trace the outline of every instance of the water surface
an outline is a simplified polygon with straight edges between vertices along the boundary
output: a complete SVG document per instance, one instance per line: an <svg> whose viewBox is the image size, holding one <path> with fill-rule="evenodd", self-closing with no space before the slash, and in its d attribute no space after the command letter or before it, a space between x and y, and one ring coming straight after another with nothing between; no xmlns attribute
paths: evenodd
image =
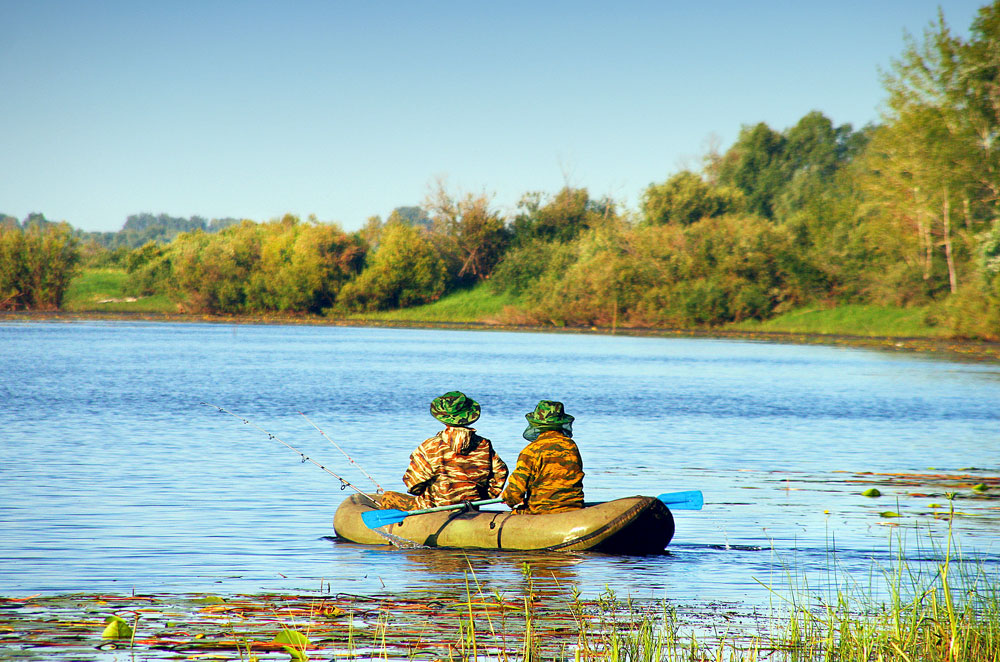
<svg viewBox="0 0 1000 662"><path fill-rule="evenodd" d="M954 534L964 553L996 569L999 501L973 495L970 485L1000 476L1000 366L876 351L747 341L440 330L203 324L78 322L0 324L0 594L116 591L241 593L266 591L429 592L455 590L471 568L484 587L502 590L521 580L524 561L557 586L576 586L588 596L612 589L632 597L759 602L770 599L760 584L782 581L791 566L818 585L843 583L845 573L866 580L872 568L891 566L900 540L913 559L935 557L928 536L946 534L948 521L932 517L947 492L959 492ZM617 557L594 554L530 555L364 547L331 541L333 511L351 490L256 428L263 428L368 491L374 488L309 422L319 426L387 489L399 489L410 450L439 428L427 411L434 395L461 389L483 405L477 428L512 466L523 444L524 415L540 399L559 399L576 418L574 429L585 462L587 500L695 489L705 492L704 511L676 511L677 533L666 554L653 557ZM252 421L252 427L201 403L215 403ZM871 484L883 490L880 500L859 496Z"/></svg>

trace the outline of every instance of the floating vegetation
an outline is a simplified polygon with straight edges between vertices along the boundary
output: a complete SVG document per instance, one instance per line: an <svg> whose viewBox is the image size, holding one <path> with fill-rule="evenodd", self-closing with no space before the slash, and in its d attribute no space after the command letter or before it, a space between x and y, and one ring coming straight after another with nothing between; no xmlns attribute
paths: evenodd
<svg viewBox="0 0 1000 662"><path fill-rule="evenodd" d="M532 564L523 565L524 582L511 594L484 591L471 564L465 574L465 591L443 596L321 594L301 595L73 595L0 598L0 647L12 657L55 661L140 659L147 662L174 660L304 660L498 662L699 662L715 661L838 662L1000 660L1000 581L981 566L961 560L953 549L950 526L947 540L921 553L923 568L912 565L901 548L891 550L897 564L873 575L885 579L881 594L844 576L839 584L818 592L798 580L796 567L786 568L787 586L765 586L777 605L767 610L714 602L691 605L619 597L609 588L595 599L583 600L575 586L563 586L559 592L543 591Z"/></svg>
<svg viewBox="0 0 1000 662"><path fill-rule="evenodd" d="M870 488L862 492L862 496L869 497L880 497L882 492L876 488Z"/></svg>

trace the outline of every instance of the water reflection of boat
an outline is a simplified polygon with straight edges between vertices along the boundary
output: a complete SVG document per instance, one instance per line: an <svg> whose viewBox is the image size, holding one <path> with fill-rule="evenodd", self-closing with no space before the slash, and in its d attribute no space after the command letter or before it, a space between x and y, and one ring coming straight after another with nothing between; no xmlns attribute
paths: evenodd
<svg viewBox="0 0 1000 662"><path fill-rule="evenodd" d="M669 509L656 498L640 496L630 497L589 505L582 509L558 513L530 515L513 513L509 511L447 511L410 516L401 522L384 527L379 531L370 529L363 523L361 514L372 509L369 498L353 494L342 502L335 513L334 528L339 538L350 542L380 545L407 543L428 547L516 550L586 550L617 554L648 554L661 552L673 537L674 521Z"/></svg>

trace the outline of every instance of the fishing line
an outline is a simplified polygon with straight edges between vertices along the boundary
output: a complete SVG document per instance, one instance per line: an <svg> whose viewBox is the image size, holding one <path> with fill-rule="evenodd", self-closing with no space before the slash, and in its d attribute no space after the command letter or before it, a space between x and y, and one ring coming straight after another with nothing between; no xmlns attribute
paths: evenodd
<svg viewBox="0 0 1000 662"><path fill-rule="evenodd" d="M355 466L375 485L378 493L384 493L385 490L381 487L375 479L357 463L353 459L349 454L348 454L321 429L302 412L298 412L325 438L347 458L349 462Z"/></svg>
<svg viewBox="0 0 1000 662"><path fill-rule="evenodd" d="M269 439L272 439L277 441L301 456L303 462L308 461L334 477L341 482L341 490L350 487L370 501L378 508L377 502L370 496L342 477L314 460L306 455L301 451L274 435L248 420L220 406L205 402L201 402L200 404L214 408L235 418L267 435Z"/></svg>

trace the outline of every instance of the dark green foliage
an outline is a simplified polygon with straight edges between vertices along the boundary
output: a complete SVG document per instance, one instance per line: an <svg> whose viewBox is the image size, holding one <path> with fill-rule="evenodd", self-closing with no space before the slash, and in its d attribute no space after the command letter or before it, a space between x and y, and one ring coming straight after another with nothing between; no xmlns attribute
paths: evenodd
<svg viewBox="0 0 1000 662"><path fill-rule="evenodd" d="M542 193L529 193L522 198L518 205L520 212L514 219L511 227L513 244L517 246L526 244L536 240L562 242L572 241L583 231L598 225L604 220L615 216L614 204L608 200L595 201L590 198L587 189L577 189L565 187L543 205Z"/></svg>
<svg viewBox="0 0 1000 662"><path fill-rule="evenodd" d="M805 197L800 193L829 185L837 171L852 161L863 149L867 141L867 131L854 132L849 124L836 127L821 113L814 111L804 116L796 125L779 134L763 123L743 127L735 144L708 168L719 185L734 187L744 193L746 211L770 219L783 219L800 207Z"/></svg>
<svg viewBox="0 0 1000 662"><path fill-rule="evenodd" d="M784 158L785 138L762 122L750 127L743 127L736 142L726 153L718 164L716 173L719 184L732 186L742 191L745 195L747 211L765 218L772 218L774 202L786 180Z"/></svg>
<svg viewBox="0 0 1000 662"><path fill-rule="evenodd" d="M10 223L0 224L0 309L22 309L51 310L58 309L80 258L77 240L73 237L71 228L65 223L55 224L36 217L26 222L24 228Z"/></svg>
<svg viewBox="0 0 1000 662"><path fill-rule="evenodd" d="M519 295L531 289L539 278L547 271L564 269L575 260L573 248L570 244L545 241L536 239L508 250L503 259L494 271L489 283L490 289L497 293L508 292L514 295Z"/></svg>

